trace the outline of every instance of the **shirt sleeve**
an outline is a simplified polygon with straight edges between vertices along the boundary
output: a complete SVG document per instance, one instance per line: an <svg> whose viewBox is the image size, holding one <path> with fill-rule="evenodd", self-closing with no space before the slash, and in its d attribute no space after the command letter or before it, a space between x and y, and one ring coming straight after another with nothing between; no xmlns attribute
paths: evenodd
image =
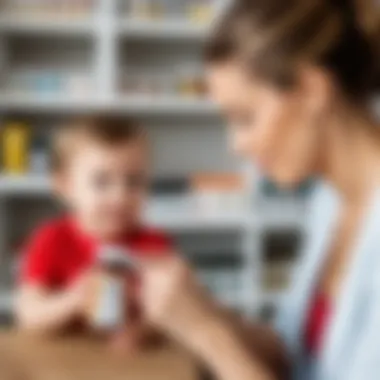
<svg viewBox="0 0 380 380"><path fill-rule="evenodd" d="M19 282L22 284L32 284L50 287L54 285L55 275L55 266L54 259L55 257L56 235L52 228L45 227L36 232L29 240L23 250L21 260L21 264L19 274Z"/></svg>
<svg viewBox="0 0 380 380"><path fill-rule="evenodd" d="M160 231L150 231L144 235L139 244L139 250L143 253L145 257L158 258L170 256L174 254L175 250L175 244L173 240L166 234Z"/></svg>

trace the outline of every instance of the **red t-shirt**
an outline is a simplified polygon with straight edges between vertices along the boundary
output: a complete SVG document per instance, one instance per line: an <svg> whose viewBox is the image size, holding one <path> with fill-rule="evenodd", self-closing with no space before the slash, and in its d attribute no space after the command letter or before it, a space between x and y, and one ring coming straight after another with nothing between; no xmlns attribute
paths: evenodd
<svg viewBox="0 0 380 380"><path fill-rule="evenodd" d="M69 286L85 271L95 263L97 251L100 243L82 232L71 218L60 218L46 224L36 231L26 246L21 268L20 279L22 283L34 283L55 290L65 289ZM138 257L157 256L167 253L173 246L169 238L164 233L149 229L140 229L133 233L127 233L116 243L127 248L129 253Z"/></svg>

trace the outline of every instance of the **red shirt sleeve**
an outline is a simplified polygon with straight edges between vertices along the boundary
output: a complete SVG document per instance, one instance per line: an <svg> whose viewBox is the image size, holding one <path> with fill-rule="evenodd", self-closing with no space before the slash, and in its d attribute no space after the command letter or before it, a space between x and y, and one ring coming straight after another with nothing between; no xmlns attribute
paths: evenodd
<svg viewBox="0 0 380 380"><path fill-rule="evenodd" d="M48 226L42 228L32 235L31 239L29 240L24 248L22 258L19 276L20 283L31 283L49 287L54 286L55 278L55 265L54 261L56 256L57 240L57 234L54 229Z"/></svg>
<svg viewBox="0 0 380 380"><path fill-rule="evenodd" d="M140 239L138 245L138 250L146 257L164 257L169 255L173 255L175 251L175 245L172 239L166 234L160 231L152 230L146 232Z"/></svg>

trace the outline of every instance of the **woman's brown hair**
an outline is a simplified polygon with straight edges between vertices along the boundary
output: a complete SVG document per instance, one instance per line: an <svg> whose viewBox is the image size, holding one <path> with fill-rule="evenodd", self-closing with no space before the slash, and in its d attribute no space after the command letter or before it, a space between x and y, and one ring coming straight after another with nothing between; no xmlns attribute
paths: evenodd
<svg viewBox="0 0 380 380"><path fill-rule="evenodd" d="M364 98L377 90L380 84L379 56L380 46L379 20L380 10L374 5L375 0L358 0L356 5L353 0L235 0L230 6L217 24L207 43L205 53L207 62L215 63L231 59L240 59L252 73L270 81L275 84L285 88L295 82L297 64L302 61L309 61L329 71L346 95L357 100Z"/></svg>

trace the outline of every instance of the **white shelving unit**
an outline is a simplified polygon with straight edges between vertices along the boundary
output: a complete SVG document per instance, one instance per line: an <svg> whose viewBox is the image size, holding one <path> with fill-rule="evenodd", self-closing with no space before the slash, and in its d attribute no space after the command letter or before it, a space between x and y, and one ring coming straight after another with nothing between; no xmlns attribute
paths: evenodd
<svg viewBox="0 0 380 380"><path fill-rule="evenodd" d="M122 72L140 66L148 71L169 64L174 56L176 64L180 67L190 59L195 63L201 59L197 53L207 32L207 26L184 20L162 19L158 21L135 20L119 12L119 0L98 0L96 10L87 17L75 18L37 18L0 16L0 77L6 77L15 69L27 67L29 58L32 62L30 66L57 67L61 70L79 70L91 74L94 88L86 93L55 95L50 93L28 94L12 92L5 88L0 93L0 119L14 118L42 120L64 115L85 113L99 110L140 117L147 121L148 132L152 135L155 163L155 173L189 173L193 170L220 171L239 170L239 166L229 158L227 150L223 147L224 131L220 123L217 107L209 100L183 97L172 95L155 97L149 96L124 95L119 92L119 79ZM290 205L282 203L271 208L261 204L260 196L250 188L246 193L248 207L243 211L205 215L190 208L182 207L171 213L158 208L159 199L154 200L148 205L145 217L147 222L159 226L175 233L190 231L211 231L223 234L227 231L236 231L242 236L238 249L243 257L244 264L241 271L241 289L238 293L226 296L224 301L245 311L250 315L256 314L264 301L278 299L272 294L265 294L261 288L261 276L263 261L262 232L271 228L280 229L289 228L302 229L303 206L296 202ZM29 175L17 178L2 175L0 179L0 259L9 248L9 219L12 199L45 198L51 194L51 185L47 177ZM5 288L0 293L0 309L9 308L10 293Z"/></svg>

